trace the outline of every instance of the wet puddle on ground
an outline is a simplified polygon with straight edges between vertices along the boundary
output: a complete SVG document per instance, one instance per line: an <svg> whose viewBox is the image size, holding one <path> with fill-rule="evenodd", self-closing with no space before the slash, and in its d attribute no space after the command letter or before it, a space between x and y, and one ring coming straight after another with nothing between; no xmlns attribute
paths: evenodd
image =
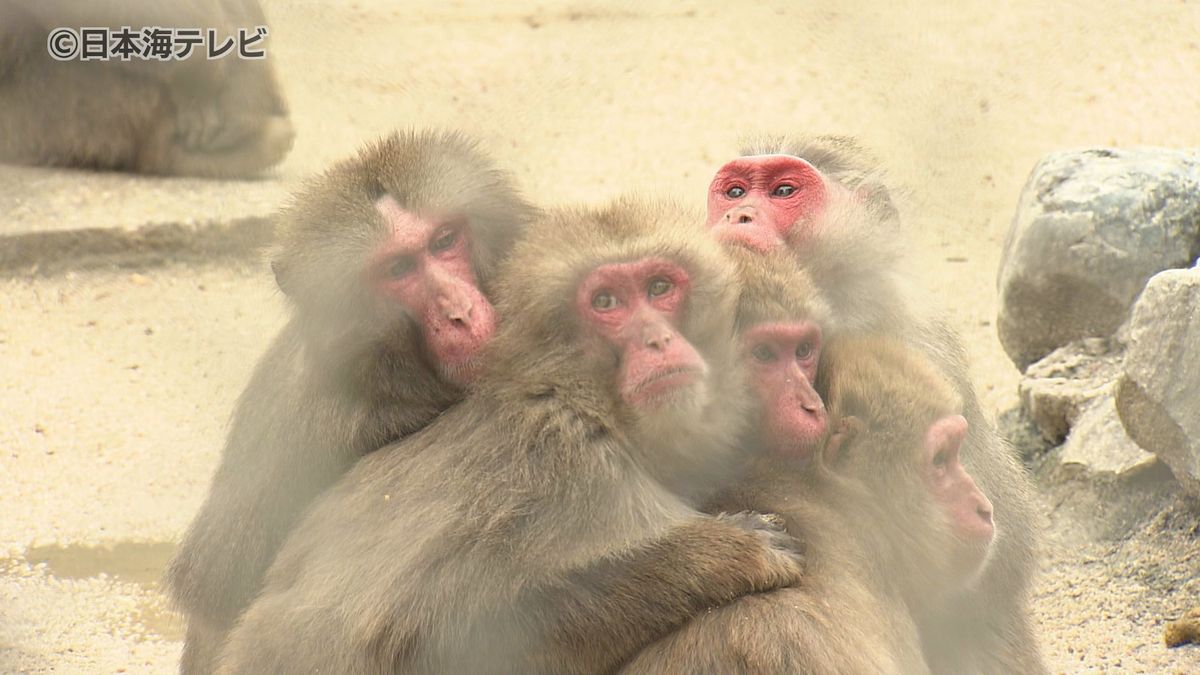
<svg viewBox="0 0 1200 675"><path fill-rule="evenodd" d="M175 549L175 545L167 542L119 542L110 546L35 546L27 549L24 556L25 560L32 565L45 563L50 574L60 578L77 579L97 576L103 573L123 581L135 583L147 588L158 587L164 569Z"/></svg>
<svg viewBox="0 0 1200 675"><path fill-rule="evenodd" d="M133 623L143 625L148 634L141 637L155 637L176 641L183 639L185 623L181 616L170 609L161 587L161 580L166 566L177 546L168 542L118 542L107 546L37 546L28 548L23 557L30 566L45 563L48 574L61 579L84 579L104 574L118 581L135 583L149 593L139 598L138 607L131 619Z"/></svg>

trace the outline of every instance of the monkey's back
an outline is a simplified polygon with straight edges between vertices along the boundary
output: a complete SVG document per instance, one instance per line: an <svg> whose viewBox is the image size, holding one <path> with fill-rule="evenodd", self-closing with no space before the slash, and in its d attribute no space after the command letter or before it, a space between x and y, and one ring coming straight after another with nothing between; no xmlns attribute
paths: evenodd
<svg viewBox="0 0 1200 675"><path fill-rule="evenodd" d="M492 672L498 664L519 662L538 637L523 611L524 591L553 581L584 561L625 549L695 515L681 499L650 479L612 439L598 441L589 424L559 410L524 428L512 425L513 412L478 394L447 411L426 428L403 441L366 456L315 503L278 554L259 599L248 609L225 654L232 672L271 672L300 664L327 672ZM561 478L574 475L591 476L586 486Z"/></svg>
<svg viewBox="0 0 1200 675"><path fill-rule="evenodd" d="M917 674L929 672L921 651L917 626L901 600L883 579L887 571L879 569L879 553L869 540L871 529L858 522L859 510L847 507L845 496L822 490L806 472L759 466L736 485L716 496L705 508L714 512L754 511L779 514L786 520L788 532L804 546L806 578L802 585L743 597L698 616L678 631L650 645L622 670L625 675L660 673L763 674L790 673Z"/></svg>

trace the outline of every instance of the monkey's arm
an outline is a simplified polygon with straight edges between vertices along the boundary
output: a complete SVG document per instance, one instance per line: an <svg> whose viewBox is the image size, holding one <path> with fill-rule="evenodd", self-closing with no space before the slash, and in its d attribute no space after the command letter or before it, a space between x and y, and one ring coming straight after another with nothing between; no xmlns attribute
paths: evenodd
<svg viewBox="0 0 1200 675"><path fill-rule="evenodd" d="M450 581L460 566L430 561L429 550L442 541L441 529L455 517L426 519L419 510L399 507L385 496L394 492L418 504L446 506L426 485L415 484L402 473L395 483L386 478L403 459L401 450L386 448L366 456L339 482L324 492L299 520L273 561L260 591L229 630L209 671L217 674L417 672L406 651L406 645L426 644L428 627L446 625L437 618L457 605L463 584Z"/></svg>
<svg viewBox="0 0 1200 675"><path fill-rule="evenodd" d="M927 673L915 626L906 612L892 612L875 604L858 605L835 587L816 590L805 588L789 588L743 598L699 616L675 632L643 649L618 671L623 675L660 675L668 673L718 675L737 673L745 675L772 675L786 673Z"/></svg>
<svg viewBox="0 0 1200 675"><path fill-rule="evenodd" d="M215 476L209 497L195 518L168 570L168 581L173 598L189 616L199 616L214 625L228 628L261 587L263 577L276 552L304 509L350 465L350 458L342 467L316 466L311 461L300 471L299 466L306 458L276 456L277 466L264 467L264 461L240 462L227 457Z"/></svg>
<svg viewBox="0 0 1200 675"><path fill-rule="evenodd" d="M346 467L315 466L307 459L264 452L260 460L276 460L277 465L265 467L259 462L230 461L227 457L214 479L210 495L191 526L167 572L167 578L172 599L187 617L188 625L180 671L184 674L213 672L214 660L241 611L250 604L263 585L263 578L283 540L309 504L317 498L322 489L333 483Z"/></svg>
<svg viewBox="0 0 1200 675"><path fill-rule="evenodd" d="M528 600L531 618L541 623L542 640L530 657L529 671L579 673L612 671L649 643L665 635L706 610L726 604L741 596L790 586L801 582L802 566L795 554L775 547L791 541L774 520L755 514L746 513L701 519L672 528L664 536L622 554L608 556L535 589Z"/></svg>
<svg viewBox="0 0 1200 675"><path fill-rule="evenodd" d="M305 395L292 367L297 347L291 328L283 330L262 360L237 405L229 436L207 497L168 568L167 579L172 598L190 618L199 617L223 634L260 589L263 577L284 540L307 506L352 465L356 455L347 429L329 420L348 419L349 412L332 409L332 403Z"/></svg>

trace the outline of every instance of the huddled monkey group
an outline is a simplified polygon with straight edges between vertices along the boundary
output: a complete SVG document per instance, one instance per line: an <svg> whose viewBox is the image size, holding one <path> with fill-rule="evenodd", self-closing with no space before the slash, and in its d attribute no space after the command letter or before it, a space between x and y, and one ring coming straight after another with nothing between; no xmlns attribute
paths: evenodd
<svg viewBox="0 0 1200 675"><path fill-rule="evenodd" d="M896 264L902 245L899 216L878 166L852 139L825 136L755 144L717 171L709 189L707 217L671 202L624 198L599 207L538 209L470 139L452 133L408 132L382 139L306 183L281 212L270 266L292 312L237 403L224 452L209 494L168 569L168 588L188 622L183 673L1044 673L1025 605L1035 564L1034 514L1021 466L981 412L958 338L936 318Z"/></svg>

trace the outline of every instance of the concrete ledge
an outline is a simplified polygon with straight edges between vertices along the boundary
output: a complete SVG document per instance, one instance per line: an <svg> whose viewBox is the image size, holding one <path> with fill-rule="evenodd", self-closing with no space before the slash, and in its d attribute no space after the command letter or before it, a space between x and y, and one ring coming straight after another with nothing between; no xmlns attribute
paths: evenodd
<svg viewBox="0 0 1200 675"><path fill-rule="evenodd" d="M107 266L145 266L183 259L226 258L249 258L258 256L273 237L272 219L250 217L228 223L216 221L197 225L174 223L150 225L134 230L95 228L49 232L37 232L8 236L0 235L0 276L50 274Z"/></svg>

